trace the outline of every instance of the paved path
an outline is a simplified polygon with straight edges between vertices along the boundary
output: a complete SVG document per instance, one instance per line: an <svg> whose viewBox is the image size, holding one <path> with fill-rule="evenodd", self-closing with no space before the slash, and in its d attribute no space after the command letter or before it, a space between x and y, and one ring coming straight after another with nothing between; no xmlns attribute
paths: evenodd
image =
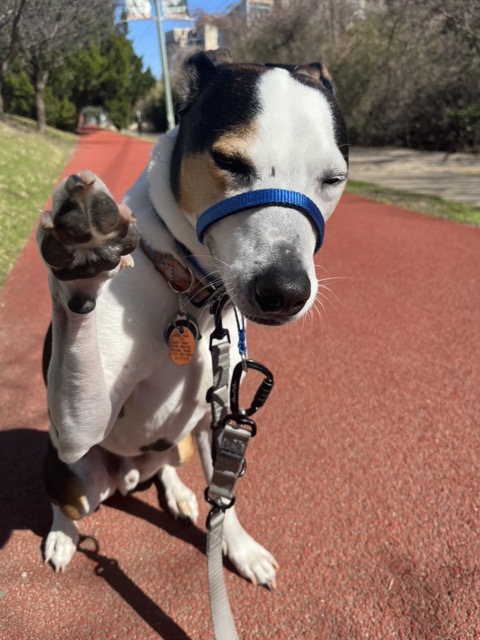
<svg viewBox="0 0 480 640"><path fill-rule="evenodd" d="M364 181L413 193L418 193L440 197L446 200L480 206L480 156L466 153L446 154L442 152L425 152L400 148L360 148L352 147L350 157L350 179Z"/></svg>
<svg viewBox="0 0 480 640"><path fill-rule="evenodd" d="M327 227L326 243L318 259L318 275L329 288L320 299L325 308L298 325L278 330L253 326L249 329L250 354L271 366L278 382L270 403L259 415L259 433L250 450L248 472L238 488L238 509L251 532L273 551L282 565L277 593L254 588L228 569L225 576L242 639L365 640L466 640L480 635L480 316L479 312L480 230L346 196ZM0 501L0 638L28 640L154 640L208 640L211 636L207 604L203 530L175 522L159 507L155 488L112 500L80 525L85 540L65 574L56 575L42 563L40 545L49 525L48 506L42 492L41 457L46 445L45 396L39 371L41 338L50 318L44 271L30 241L0 297L1 362ZM103 133L82 139L66 173L88 165L110 184L117 197L139 172L148 155L148 144ZM181 475L200 495L204 485L196 460Z"/></svg>

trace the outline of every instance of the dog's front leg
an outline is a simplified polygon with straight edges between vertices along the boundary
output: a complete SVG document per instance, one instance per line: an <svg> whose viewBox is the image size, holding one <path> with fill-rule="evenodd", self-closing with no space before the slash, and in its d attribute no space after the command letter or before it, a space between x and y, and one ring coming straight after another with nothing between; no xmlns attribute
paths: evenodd
<svg viewBox="0 0 480 640"><path fill-rule="evenodd" d="M53 199L53 211L43 213L38 233L38 242L42 256L50 270L49 283L52 300L52 353L48 371L48 401L52 427L52 435L61 460L67 463L73 463L83 456L91 447L103 440L113 419L110 394L105 378L97 336L95 306L102 285L122 268L132 262L129 254L136 246L138 235L131 212L124 205L117 206L101 181L89 172L85 171L64 181L55 191Z"/></svg>
<svg viewBox="0 0 480 640"><path fill-rule="evenodd" d="M53 430L52 436L61 460L67 463L74 463L84 455L91 447L104 439L110 422L112 411L110 395L107 389L98 347L95 311L85 314L77 314L62 306L58 298L54 297L52 321L53 335L52 356L49 368L47 389L49 413Z"/></svg>
<svg viewBox="0 0 480 640"><path fill-rule="evenodd" d="M223 533L223 544L225 553L241 575L255 584L266 586L270 589L276 589L276 574L279 566L273 555L251 537L242 526L236 514L235 507L231 507L226 512ZM211 450L211 438L210 419L208 415L197 427L195 432L199 454L207 483L211 480L213 469Z"/></svg>

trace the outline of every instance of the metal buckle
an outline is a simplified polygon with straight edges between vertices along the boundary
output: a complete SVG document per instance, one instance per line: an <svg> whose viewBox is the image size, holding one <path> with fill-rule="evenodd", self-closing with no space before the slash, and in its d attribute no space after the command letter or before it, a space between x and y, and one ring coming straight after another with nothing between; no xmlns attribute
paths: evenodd
<svg viewBox="0 0 480 640"><path fill-rule="evenodd" d="M204 494L205 499L207 503L208 503L215 508L220 510L225 511L231 508L234 504L236 499L235 495L231 494L229 498L229 503L222 502L227 498L218 497L220 498L211 498L209 495L209 487L206 487Z"/></svg>

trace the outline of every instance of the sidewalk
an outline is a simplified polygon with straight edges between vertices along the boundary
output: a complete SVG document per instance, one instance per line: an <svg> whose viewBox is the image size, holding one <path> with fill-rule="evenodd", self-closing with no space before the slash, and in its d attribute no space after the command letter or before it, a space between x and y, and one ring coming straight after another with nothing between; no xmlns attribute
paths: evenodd
<svg viewBox="0 0 480 640"><path fill-rule="evenodd" d="M480 155L462 153L448 154L441 152L425 152L399 148L366 148L352 147L350 151L350 166L349 177L353 180L368 182L409 192L437 196L451 201L480 206Z"/></svg>
<svg viewBox="0 0 480 640"><path fill-rule="evenodd" d="M246 640L462 640L480 636L480 311L479 306L480 230L346 195L327 227L325 243L319 255L317 275L323 285L316 312L304 321L279 330L248 324L249 355L271 367L277 382L270 401L258 414L258 433L249 449L247 474L238 484L237 506L245 527L275 555L281 565L276 593L251 586L226 565L226 581L240 637ZM204 522L208 510L201 499L204 483L197 459L180 472L183 480L197 491L201 514L198 528L175 521L165 512L154 487L124 498L116 496L80 523L81 547L64 574L56 574L42 562L41 544L50 526L49 506L42 487L42 460L47 441L45 392L40 372L42 338L49 322L50 311L45 272L32 237L0 296L0 579L0 640L212 640L207 593ZM149 156L149 145L136 139L102 132L82 138L65 174L89 167L108 183L117 199L141 171Z"/></svg>

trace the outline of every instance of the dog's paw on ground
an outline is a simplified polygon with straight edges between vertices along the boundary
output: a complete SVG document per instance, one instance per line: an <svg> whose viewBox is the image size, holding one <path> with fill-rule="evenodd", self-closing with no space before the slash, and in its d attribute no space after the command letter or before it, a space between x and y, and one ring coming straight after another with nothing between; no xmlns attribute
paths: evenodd
<svg viewBox="0 0 480 640"><path fill-rule="evenodd" d="M139 235L132 212L123 204L117 205L102 182L92 172L85 170L64 180L55 191L53 198L53 209L42 213L39 228L39 243L42 256L57 279L67 281L79 279L92 278L103 272L113 271L118 267L133 265L132 260L129 254L137 247Z"/></svg>
<svg viewBox="0 0 480 640"><path fill-rule="evenodd" d="M44 558L46 563L50 561L56 572L63 572L72 559L78 545L79 537L76 527L72 524L72 530L67 533L61 530L51 531L46 538L44 550Z"/></svg>
<svg viewBox="0 0 480 640"><path fill-rule="evenodd" d="M235 540L235 544L224 543L224 551L239 573L241 575L255 585L259 585L264 586L271 590L275 590L277 585L276 580L276 576L279 565L271 553L253 539L250 535L243 531L240 539Z"/></svg>
<svg viewBox="0 0 480 640"><path fill-rule="evenodd" d="M165 497L169 510L175 518L188 519L195 523L197 522L199 515L198 503L195 494L179 478L174 468L168 466L163 468L159 475L161 481L165 491Z"/></svg>

